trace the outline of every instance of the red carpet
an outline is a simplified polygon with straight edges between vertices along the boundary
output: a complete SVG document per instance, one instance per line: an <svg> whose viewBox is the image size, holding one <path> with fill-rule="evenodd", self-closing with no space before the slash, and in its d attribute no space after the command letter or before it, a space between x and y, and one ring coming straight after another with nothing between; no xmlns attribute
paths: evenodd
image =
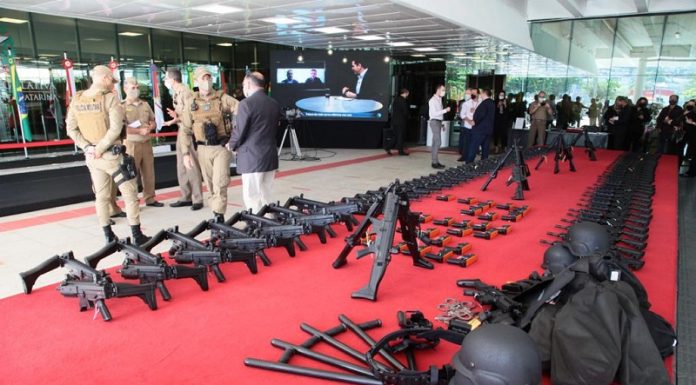
<svg viewBox="0 0 696 385"><path fill-rule="evenodd" d="M350 299L350 293L367 283L371 265L371 258L356 260L353 254L344 268L333 270L331 263L344 245L345 227L334 226L340 236L321 246L316 236L305 237L309 250L291 258L279 248L268 252L274 265L260 268L259 275L251 275L243 264L228 264L221 267L229 281L220 285L211 278L210 292L202 292L191 280L167 282L173 298L170 302L158 300L159 310L152 312L138 299L118 299L107 302L114 318L110 323L92 319L92 313L79 313L77 299L63 297L50 287L38 290L29 296L17 295L0 301L0 345L4 351L0 374L6 383L49 384L71 384L89 381L100 384L275 384L323 384L327 381L288 375L245 367L242 360L247 356L275 361L282 352L269 344L272 337L299 344L308 337L298 326L302 321L323 330L338 324L337 315L344 313L358 323L379 317L385 326L369 333L377 338L396 328L396 310L420 309L431 319L438 314L435 306L448 297L464 299L454 281L464 278L480 278L494 285L523 277L533 270L537 270L546 247L538 242L565 214L567 208L576 204L581 194L619 153L601 150L598 162L590 162L578 152L576 159L578 173L570 173L563 164L559 175L552 175L553 163L547 163L529 178L531 191L525 193L525 204L532 208L527 218L513 225L512 234L488 241L467 236L462 240L471 242L480 260L468 269L437 264L433 271L412 267L408 257L394 255L379 291L377 302ZM677 239L676 208L676 157L663 157L658 168L657 187L645 268L637 274L648 289L654 310L673 322L675 311ZM504 170L485 192L479 192L483 179L450 191L459 197L469 196L509 203L514 187L504 187L510 170ZM453 216L464 219L459 213L460 203L435 201L434 197L413 204L414 209L433 213L436 217ZM432 354L420 354L419 367L447 362L458 348L444 341ZM347 332L338 338L364 351L366 346ZM293 363L330 369L295 356ZM328 346L317 346L318 351L334 353Z"/></svg>

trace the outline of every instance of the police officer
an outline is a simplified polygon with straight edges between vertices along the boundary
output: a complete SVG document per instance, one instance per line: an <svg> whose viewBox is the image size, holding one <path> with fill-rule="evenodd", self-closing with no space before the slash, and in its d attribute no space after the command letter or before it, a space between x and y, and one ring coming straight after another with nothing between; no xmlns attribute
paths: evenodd
<svg viewBox="0 0 696 385"><path fill-rule="evenodd" d="M92 85L89 89L78 92L71 101L66 121L68 135L85 153L86 162L94 188L96 200L96 210L100 226L102 226L107 242L115 241L116 237L111 228L109 220L109 210L113 175L119 171L124 156L113 149L121 144L124 118L124 112L114 92L114 83L119 82L108 67L100 65L95 67L92 72ZM141 232L139 213L139 203L137 195L137 185L135 179L130 179L119 184L119 188L126 204L127 217L132 230L133 242L139 245L150 239Z"/></svg>
<svg viewBox="0 0 696 385"><path fill-rule="evenodd" d="M135 164L140 176L143 189L143 199L147 206L156 207L161 207L165 205L155 200L155 187L154 158L150 134L156 127L154 112L148 103L139 98L140 94L139 84L134 77L128 77L124 83L124 90L126 94L126 98L122 103L125 112L126 134L127 132L126 145L127 153L135 159Z"/></svg>
<svg viewBox="0 0 696 385"><path fill-rule="evenodd" d="M193 158L193 166L188 170L183 163L183 145L181 141L182 134L181 127L180 128L176 146L177 164L177 175L181 196L180 200L169 205L172 207L180 207L191 206L191 210L198 210L203 207L202 182L201 171L197 159L197 153L190 141L186 152ZM169 90L172 95L174 110L167 109L168 114L173 118L163 124L169 126L174 124L181 125L181 119L185 106L189 106L192 102L192 92L187 86L182 83L182 76L180 70L175 68L171 68L167 70L164 84Z"/></svg>
<svg viewBox="0 0 696 385"><path fill-rule="evenodd" d="M184 166L188 169L194 168L193 157L188 153L192 139L198 146L198 159L204 179L210 193L209 205L213 212L215 220L223 222L227 204L227 187L229 183L229 168L231 153L225 148L230 136L231 115L236 113L238 101L222 91L214 90L212 86L212 74L204 67L198 67L195 71L195 79L198 85L199 91L193 93L193 101L187 105L181 118L183 131L181 137Z"/></svg>

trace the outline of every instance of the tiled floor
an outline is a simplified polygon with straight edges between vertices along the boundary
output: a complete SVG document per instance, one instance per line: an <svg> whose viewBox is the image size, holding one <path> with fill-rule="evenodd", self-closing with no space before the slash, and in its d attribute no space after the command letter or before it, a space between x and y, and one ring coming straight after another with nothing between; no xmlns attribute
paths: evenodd
<svg viewBox="0 0 696 385"><path fill-rule="evenodd" d="M77 204L0 218L0 240L3 246L0 255L0 298L23 292L18 273L33 267L51 256L72 250L78 259L97 251L103 244L103 234L97 223L92 202ZM335 155L316 161L282 161L274 186L274 197L282 203L289 197L304 193L308 198L327 201L335 200L387 184L397 178L404 180L430 173L430 151L425 148L411 149L411 156L387 156L381 149L367 150L335 150ZM209 219L212 215L208 207L198 211L192 211L188 208L156 208L141 206L141 219L143 231L150 235L163 228L168 228L178 225L183 231L187 231L203 220ZM228 190L228 216L242 209L240 177L234 177ZM179 195L177 187L157 190L158 199L165 203L175 202ZM37 283L37 287L60 281L65 273L59 269L41 277ZM125 237L131 234L125 218L118 218L113 228L118 236ZM451 166L457 165L455 153L442 152L441 163ZM121 256L113 256L100 263L100 268L118 265L122 262ZM319 152L318 156L327 156L329 152Z"/></svg>

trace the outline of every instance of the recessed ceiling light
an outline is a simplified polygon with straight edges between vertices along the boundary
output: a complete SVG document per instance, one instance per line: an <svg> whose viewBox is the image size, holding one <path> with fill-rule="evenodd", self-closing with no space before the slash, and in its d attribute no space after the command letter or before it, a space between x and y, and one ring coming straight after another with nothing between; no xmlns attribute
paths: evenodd
<svg viewBox="0 0 696 385"><path fill-rule="evenodd" d="M353 38L366 41L373 41L384 40L384 37L377 35L362 35L358 36L354 36Z"/></svg>
<svg viewBox="0 0 696 385"><path fill-rule="evenodd" d="M430 58L431 61L444 61L444 59L443 58L435 57L434 58Z"/></svg>
<svg viewBox="0 0 696 385"><path fill-rule="evenodd" d="M387 44L393 47L402 47L413 46L413 43L407 42L392 42Z"/></svg>
<svg viewBox="0 0 696 385"><path fill-rule="evenodd" d="M14 24L21 24L29 22L27 21L29 20L18 19L6 17L2 17L1 19L0 17L0 22L2 22Z"/></svg>
<svg viewBox="0 0 696 385"><path fill-rule="evenodd" d="M423 58L427 56L423 54L413 54L410 56L415 57Z"/></svg>
<svg viewBox="0 0 696 385"><path fill-rule="evenodd" d="M218 46L225 47L229 47L233 45L233 43L225 42L221 43L217 43L216 45Z"/></svg>
<svg viewBox="0 0 696 385"><path fill-rule="evenodd" d="M312 30L314 31L326 34L346 33L350 31L349 30L341 28L335 27L324 27L320 28L317 28Z"/></svg>
<svg viewBox="0 0 696 385"><path fill-rule="evenodd" d="M467 54L463 52L456 52L451 54L454 56L467 56Z"/></svg>
<svg viewBox="0 0 696 385"><path fill-rule="evenodd" d="M129 37L134 37L143 35L141 33L131 32L122 32L118 35Z"/></svg>
<svg viewBox="0 0 696 385"><path fill-rule="evenodd" d="M95 38L91 37L89 38L85 38L82 40L86 41L97 42L104 41L104 39L100 38Z"/></svg>
<svg viewBox="0 0 696 385"><path fill-rule="evenodd" d="M193 10L221 14L226 14L240 12L244 10L240 8L233 7L217 4L209 4L190 8Z"/></svg>
<svg viewBox="0 0 696 385"><path fill-rule="evenodd" d="M303 21L297 19L282 17L269 17L271 18L266 18L260 19L258 20L268 23L282 25L301 23Z"/></svg>
<svg viewBox="0 0 696 385"><path fill-rule="evenodd" d="M414 48L415 51L422 52L432 52L437 51L437 49L432 47L424 47L420 48Z"/></svg>

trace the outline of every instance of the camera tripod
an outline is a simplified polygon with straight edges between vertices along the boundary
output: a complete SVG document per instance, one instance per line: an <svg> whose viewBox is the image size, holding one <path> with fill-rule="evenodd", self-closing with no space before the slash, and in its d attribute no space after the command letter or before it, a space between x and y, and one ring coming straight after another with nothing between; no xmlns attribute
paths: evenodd
<svg viewBox="0 0 696 385"><path fill-rule="evenodd" d="M292 121L288 121L288 123L284 132L278 152L278 157L281 154L285 140L289 135L290 145L290 149L292 157L290 160L295 161L300 161L304 160L308 161L312 161L321 160L317 157L313 157L309 156L303 154Z"/></svg>

